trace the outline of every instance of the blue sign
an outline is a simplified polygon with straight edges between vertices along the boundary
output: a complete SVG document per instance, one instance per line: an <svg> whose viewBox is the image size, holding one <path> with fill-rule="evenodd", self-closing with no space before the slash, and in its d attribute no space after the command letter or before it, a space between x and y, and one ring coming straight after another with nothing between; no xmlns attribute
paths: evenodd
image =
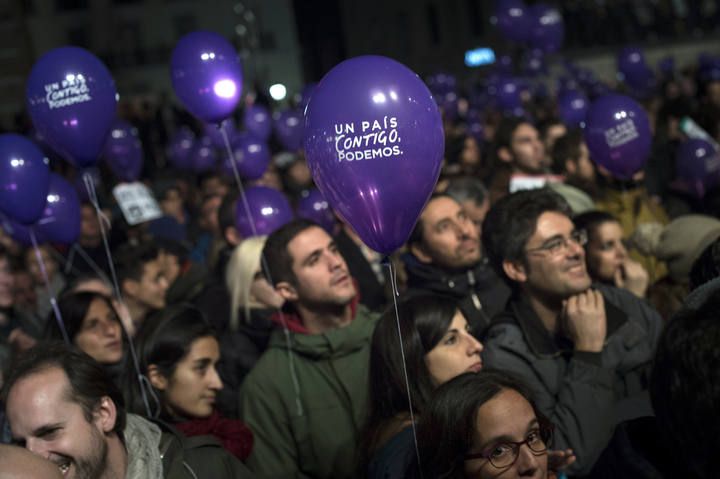
<svg viewBox="0 0 720 479"><path fill-rule="evenodd" d="M495 54L492 48L476 48L465 52L465 65L469 67L475 67L488 64L491 64L495 62Z"/></svg>

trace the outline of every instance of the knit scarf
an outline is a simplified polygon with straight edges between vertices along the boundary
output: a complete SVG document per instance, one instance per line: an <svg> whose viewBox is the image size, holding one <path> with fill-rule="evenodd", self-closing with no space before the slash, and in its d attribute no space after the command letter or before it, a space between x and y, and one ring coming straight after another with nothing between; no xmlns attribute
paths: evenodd
<svg viewBox="0 0 720 479"><path fill-rule="evenodd" d="M217 411L214 411L212 415L206 418L192 420L173 424L176 428L189 437L203 435L211 435L219 439L225 449L241 460L245 460L251 454L253 443L253 435L251 430L242 422L238 420L221 417Z"/></svg>

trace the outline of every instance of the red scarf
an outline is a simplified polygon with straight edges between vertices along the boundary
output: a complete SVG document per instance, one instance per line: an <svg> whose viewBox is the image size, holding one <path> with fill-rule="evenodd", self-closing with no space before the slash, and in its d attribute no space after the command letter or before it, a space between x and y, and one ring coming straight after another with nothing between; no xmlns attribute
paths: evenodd
<svg viewBox="0 0 720 479"><path fill-rule="evenodd" d="M206 418L192 420L174 424L176 428L189 437L203 435L210 435L214 436L220 440L224 448L243 461L250 455L253 445L253 433L242 421L225 418L220 416L219 412L214 411L212 415Z"/></svg>

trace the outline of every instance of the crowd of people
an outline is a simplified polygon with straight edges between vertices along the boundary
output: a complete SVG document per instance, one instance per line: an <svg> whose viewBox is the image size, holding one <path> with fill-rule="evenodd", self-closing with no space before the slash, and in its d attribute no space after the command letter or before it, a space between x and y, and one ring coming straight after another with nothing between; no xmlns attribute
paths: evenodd
<svg viewBox="0 0 720 479"><path fill-rule="evenodd" d="M546 98L525 97L524 117L484 111L481 136L467 130L468 107L445 113L445 155L441 176L403 249L387 259L366 246L350 225L338 218L329 230L307 219L295 219L266 236L243 237L235 226L238 186L221 172L194 173L167 168L164 146L171 132L183 126L200 129L188 115L166 106L124 104L119 113L139 127L145 155L142 181L152 189L164 216L131 227L109 194L116 181L103 167L98 188L107 226L89 199L81 205L81 233L75 245L23 246L0 228L0 441L22 447L54 464L55 468L16 448L0 445L0 476L15 471L40 477L107 478L244 478L369 478L628 477L713 477L719 441L720 326L720 189L711 189L700 197L674 183L674 150L686 138L678 122L692 117L716 142L720 142L720 80L697 78L692 67L667 78L643 104L653 125L653 149L644 169L629 179L620 179L593 159L581 132L557 119L556 104ZM294 205L314 184L301 150L286 153L273 141L274 160L260 179L245 183L281 190ZM120 295L115 293L103 236L106 228ZM71 179L76 172L57 161L52 168ZM27 134L28 125L20 118L16 130Z"/></svg>

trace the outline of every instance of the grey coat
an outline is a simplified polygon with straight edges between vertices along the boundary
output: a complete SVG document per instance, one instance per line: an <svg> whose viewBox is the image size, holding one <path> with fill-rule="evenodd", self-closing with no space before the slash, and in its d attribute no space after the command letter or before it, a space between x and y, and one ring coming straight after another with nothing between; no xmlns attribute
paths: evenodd
<svg viewBox="0 0 720 479"><path fill-rule="evenodd" d="M604 295L607 321L607 335L604 348L600 353L574 352L572 342L561 336L550 333L532 309L528 301L516 296L509 301L504 312L495 317L487 333L483 355L486 366L515 373L533 389L539 410L548 417L555 426L554 449L573 448L578 460L568 471L573 474L584 474L588 472L610 440L616 424L625 420L652 414L647 388L650 365L662 326L662 319L656 311L627 291L603 285L593 285Z"/></svg>

